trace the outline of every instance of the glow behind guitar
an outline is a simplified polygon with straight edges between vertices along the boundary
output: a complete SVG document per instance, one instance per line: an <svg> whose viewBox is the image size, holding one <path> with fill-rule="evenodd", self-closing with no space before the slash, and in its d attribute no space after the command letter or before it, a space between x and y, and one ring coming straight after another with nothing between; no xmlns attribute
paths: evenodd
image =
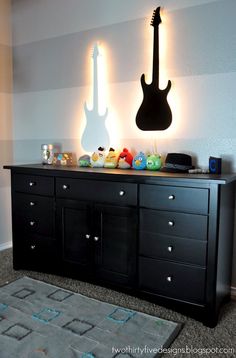
<svg viewBox="0 0 236 358"><path fill-rule="evenodd" d="M93 50L93 57L92 55L93 61L93 108L89 111L87 104L84 104L84 108L86 119L86 126L83 133L81 141L84 150L89 151L93 151L101 146L108 148L110 140L109 139L109 135L105 125L105 121L107 117L108 113L108 109L106 107L105 113L102 115L99 114L98 107L98 65L97 60L99 55L98 46L96 43Z"/></svg>
<svg viewBox="0 0 236 358"><path fill-rule="evenodd" d="M144 97L141 105L136 116L136 123L139 129L144 130L163 130L167 129L170 125L172 121L172 115L170 107L167 101L167 96L169 91L171 87L171 82L169 79L167 86L163 90L159 88L159 24L161 23L160 10L159 6L154 12L151 24L154 28L154 38L153 59L153 63L152 84L146 84L144 73L141 77L141 83Z"/></svg>

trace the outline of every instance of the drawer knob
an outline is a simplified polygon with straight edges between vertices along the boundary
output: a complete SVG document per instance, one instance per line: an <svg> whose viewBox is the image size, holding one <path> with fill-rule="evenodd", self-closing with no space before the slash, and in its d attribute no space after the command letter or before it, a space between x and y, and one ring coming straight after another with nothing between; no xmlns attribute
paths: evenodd
<svg viewBox="0 0 236 358"><path fill-rule="evenodd" d="M85 237L86 239L90 239L91 235L90 234L86 234Z"/></svg>
<svg viewBox="0 0 236 358"><path fill-rule="evenodd" d="M124 196L125 195L125 191L124 190L120 190L119 193L120 196Z"/></svg>
<svg viewBox="0 0 236 358"><path fill-rule="evenodd" d="M63 190L68 190L69 189L69 185L65 184L62 185Z"/></svg>
<svg viewBox="0 0 236 358"><path fill-rule="evenodd" d="M174 200L175 198L175 196L173 195L169 195L168 198L170 200Z"/></svg>
<svg viewBox="0 0 236 358"><path fill-rule="evenodd" d="M31 206L35 206L35 202L32 201L28 204Z"/></svg>
<svg viewBox="0 0 236 358"><path fill-rule="evenodd" d="M34 250L36 247L36 245L32 245L30 246L31 250Z"/></svg>
<svg viewBox="0 0 236 358"><path fill-rule="evenodd" d="M30 187L32 187L36 185L36 182L30 181L29 184Z"/></svg>
<svg viewBox="0 0 236 358"><path fill-rule="evenodd" d="M167 250L169 251L167 252L172 252L173 250L173 246L168 246Z"/></svg>
<svg viewBox="0 0 236 358"><path fill-rule="evenodd" d="M172 282L173 278L172 276L167 276L166 280L169 282Z"/></svg>
<svg viewBox="0 0 236 358"><path fill-rule="evenodd" d="M29 223L31 227L35 226L35 221L30 221Z"/></svg>
<svg viewBox="0 0 236 358"><path fill-rule="evenodd" d="M174 225L174 221L168 221L168 226L173 227Z"/></svg>
<svg viewBox="0 0 236 358"><path fill-rule="evenodd" d="M95 236L94 239L95 242L98 242L99 241L99 237L97 236Z"/></svg>

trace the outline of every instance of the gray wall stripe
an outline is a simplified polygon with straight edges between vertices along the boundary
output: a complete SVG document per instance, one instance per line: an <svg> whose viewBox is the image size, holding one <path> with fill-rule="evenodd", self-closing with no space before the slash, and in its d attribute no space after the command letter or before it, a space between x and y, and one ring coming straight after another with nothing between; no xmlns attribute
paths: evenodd
<svg viewBox="0 0 236 358"><path fill-rule="evenodd" d="M25 92L83 86L88 84L89 76L87 75L88 51L95 41L100 40L108 47L110 55L109 61L112 65L112 71L109 75L109 82L117 82L136 81L144 71L150 73L151 69L147 62L147 19L138 19L90 30L48 39L14 47L14 92ZM231 14L236 12L236 0L227 0L227 7L223 6L224 1L205 4L168 13L167 50L165 66L169 78L173 77L232 72L236 72L236 42L234 18ZM222 21L222 9L225 20Z"/></svg>
<svg viewBox="0 0 236 358"><path fill-rule="evenodd" d="M0 92L3 93L11 93L12 91L12 50L10 46L6 45L0 44Z"/></svg>
<svg viewBox="0 0 236 358"><path fill-rule="evenodd" d="M14 45L20 45L44 39L55 37L87 30L144 17L151 15L153 9L157 6L161 6L167 12L186 7L190 7L220 0L158 0L121 0L51 0L42 0L38 1L26 0L12 0L13 14L13 41Z"/></svg>

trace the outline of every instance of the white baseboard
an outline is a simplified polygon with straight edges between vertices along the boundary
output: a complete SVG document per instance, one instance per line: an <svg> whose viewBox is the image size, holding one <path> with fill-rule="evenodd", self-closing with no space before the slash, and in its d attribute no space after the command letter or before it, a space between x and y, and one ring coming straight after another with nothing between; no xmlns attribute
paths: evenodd
<svg viewBox="0 0 236 358"><path fill-rule="evenodd" d="M12 242L10 241L7 242L2 244L0 244L0 251L7 249L11 247L12 247Z"/></svg>

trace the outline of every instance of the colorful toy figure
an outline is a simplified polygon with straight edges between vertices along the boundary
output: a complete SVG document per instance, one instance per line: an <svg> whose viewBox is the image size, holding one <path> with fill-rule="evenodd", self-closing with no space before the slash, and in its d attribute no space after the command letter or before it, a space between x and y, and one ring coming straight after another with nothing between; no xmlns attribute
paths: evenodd
<svg viewBox="0 0 236 358"><path fill-rule="evenodd" d="M118 153L114 150L116 149L111 148L110 147L109 152L105 159L104 166L105 168L109 168L113 169L117 167L118 159Z"/></svg>
<svg viewBox="0 0 236 358"><path fill-rule="evenodd" d="M68 166L72 166L76 165L77 161L75 154L76 153L68 152L64 152L62 153L54 153L53 161L53 165Z"/></svg>
<svg viewBox="0 0 236 358"><path fill-rule="evenodd" d="M133 157L132 155L127 148L124 148L122 152L120 154L118 160L118 168L123 169L127 169L131 168L133 159Z"/></svg>
<svg viewBox="0 0 236 358"><path fill-rule="evenodd" d="M105 148L101 147L99 147L97 152L94 152L91 157L91 166L94 167L103 167L104 165L106 155L105 150Z"/></svg>
<svg viewBox="0 0 236 358"><path fill-rule="evenodd" d="M146 165L148 170L160 170L162 164L161 157L160 155L156 154L151 154L147 156L147 165Z"/></svg>
<svg viewBox="0 0 236 358"><path fill-rule="evenodd" d="M143 152L139 152L134 158L132 164L132 165L134 169L141 170L146 168L146 158L144 153Z"/></svg>
<svg viewBox="0 0 236 358"><path fill-rule="evenodd" d="M90 156L86 154L82 156L81 156L78 161L79 166L82 167L90 167L91 165L90 160Z"/></svg>

